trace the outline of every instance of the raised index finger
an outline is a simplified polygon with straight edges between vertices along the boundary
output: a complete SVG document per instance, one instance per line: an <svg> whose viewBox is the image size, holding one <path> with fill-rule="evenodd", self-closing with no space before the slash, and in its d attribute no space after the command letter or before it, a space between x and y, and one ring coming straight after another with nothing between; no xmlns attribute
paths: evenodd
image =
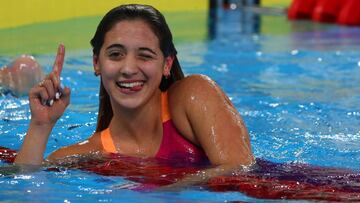
<svg viewBox="0 0 360 203"><path fill-rule="evenodd" d="M64 61L65 53L65 48L63 44L60 44L58 48L56 59L55 59L52 72L56 74L55 75L59 78L61 73Z"/></svg>

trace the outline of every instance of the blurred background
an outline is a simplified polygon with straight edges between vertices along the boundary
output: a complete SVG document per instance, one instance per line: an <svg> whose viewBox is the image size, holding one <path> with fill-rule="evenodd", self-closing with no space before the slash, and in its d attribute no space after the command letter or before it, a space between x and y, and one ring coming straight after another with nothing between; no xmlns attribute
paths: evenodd
<svg viewBox="0 0 360 203"><path fill-rule="evenodd" d="M98 23L106 12L117 5L128 3L139 3L152 5L161 11L165 16L173 32L175 39L175 43L193 41L206 40L209 38L213 38L216 32L221 32L221 26L217 27L216 20L222 16L221 10L235 9L251 7L255 12L251 12L251 15L243 15L244 21L240 28L247 32L276 33L280 34L285 33L291 28L283 14L291 2L291 0L198 0L136 0L132 1L124 0L109 0L105 1L85 0L27 0L13 1L1 0L0 15L0 55L5 56L14 56L25 53L30 54L42 54L55 52L58 43L64 43L69 51L75 51L79 50L90 49L89 41L94 33ZM254 14L260 5L262 9L258 9L263 15L254 17ZM252 23L255 19L257 23Z"/></svg>

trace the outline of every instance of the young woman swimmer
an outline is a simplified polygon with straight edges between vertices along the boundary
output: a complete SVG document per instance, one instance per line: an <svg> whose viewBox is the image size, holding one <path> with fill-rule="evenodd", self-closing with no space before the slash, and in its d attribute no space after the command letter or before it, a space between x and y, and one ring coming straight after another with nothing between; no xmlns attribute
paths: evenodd
<svg viewBox="0 0 360 203"><path fill-rule="evenodd" d="M247 130L238 112L220 88L208 77L200 75L193 75L184 77L177 57L170 30L162 14L152 6L131 4L117 7L109 11L101 21L91 42L93 49L93 62L95 74L101 78L100 89L100 102L96 132L83 142L59 149L52 153L46 160L53 162L71 155L86 155L94 153L117 153L130 156L141 157L152 157L166 159L179 159L179 161L196 162L208 161L212 164L218 166L203 172L209 177L250 165L254 162ZM31 114L31 122L21 149L14 163L30 165L40 165L43 161L43 156L48 138L56 122L64 112L70 101L70 88L61 89L59 79L62 69L65 53L64 46L60 44L52 72L39 84L32 88L29 95ZM177 185L196 183L196 177L192 176L180 181ZM201 180L207 179L202 175Z"/></svg>

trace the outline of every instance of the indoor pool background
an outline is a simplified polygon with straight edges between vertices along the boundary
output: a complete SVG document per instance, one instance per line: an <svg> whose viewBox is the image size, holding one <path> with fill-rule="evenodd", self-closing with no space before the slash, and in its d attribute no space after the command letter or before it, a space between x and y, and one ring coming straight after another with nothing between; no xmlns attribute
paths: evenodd
<svg viewBox="0 0 360 203"><path fill-rule="evenodd" d="M215 30L209 37L209 41L183 42L176 44L183 69L186 74L200 73L210 76L223 88L243 117L250 133L253 151L256 157L279 163L307 163L312 165L345 168L360 172L360 50L360 28L343 27L334 25L324 25L305 22L286 22L294 30L286 34L261 34L256 26L242 25L243 20L249 16L237 11L221 12L214 24ZM194 188L171 192L156 192L144 193L128 190L117 189L113 187L126 181L121 177L108 177L76 170L65 170L61 172L49 172L41 171L33 173L0 178L0 200L24 202L44 202L48 201L69 202L87 201L92 202L117 202L121 200L125 202L223 202L235 200L248 201L269 201L251 198L236 192L217 193ZM98 100L98 78L94 77L92 68L91 49L67 53L62 78L63 83L72 89L71 105L57 124L49 140L46 154L60 147L80 141L88 137L95 129ZM0 145L18 150L25 135L30 116L27 97L16 98L7 95L0 98ZM35 56L48 72L53 61L54 54L40 54ZM11 61L11 57L0 57L0 66Z"/></svg>

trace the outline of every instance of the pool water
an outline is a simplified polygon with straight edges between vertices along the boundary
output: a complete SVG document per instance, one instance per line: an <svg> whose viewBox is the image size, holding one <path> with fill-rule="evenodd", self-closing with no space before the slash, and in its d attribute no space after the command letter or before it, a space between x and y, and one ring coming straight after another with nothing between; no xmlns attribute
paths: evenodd
<svg viewBox="0 0 360 203"><path fill-rule="evenodd" d="M249 131L253 150L256 157L276 163L302 163L319 166L341 168L360 171L360 42L360 28L316 24L308 22L286 22L295 30L286 34L260 34L256 28L241 27L241 17L238 11L228 11L221 14L215 23L217 31L210 36L211 40L177 44L180 60L185 74L206 74L218 83L230 98L243 117ZM77 170L64 170L59 172L41 171L0 178L0 201L6 200L10 202L116 202L120 201L127 202L219 202L235 201L264 202L270 201L253 198L238 192L212 192L196 187L170 192L153 192L145 193L114 187L128 182L124 177L104 176ZM62 82L72 90L71 104L54 129L47 146L46 155L60 147L81 141L94 132L97 116L99 78L94 76L92 66L91 49L80 51L68 52L62 75ZM18 149L23 141L30 117L27 97L15 98L10 95L0 97L0 136L1 146ZM47 73L51 68L54 55L36 55ZM6 64L12 58L0 57L0 65Z"/></svg>

